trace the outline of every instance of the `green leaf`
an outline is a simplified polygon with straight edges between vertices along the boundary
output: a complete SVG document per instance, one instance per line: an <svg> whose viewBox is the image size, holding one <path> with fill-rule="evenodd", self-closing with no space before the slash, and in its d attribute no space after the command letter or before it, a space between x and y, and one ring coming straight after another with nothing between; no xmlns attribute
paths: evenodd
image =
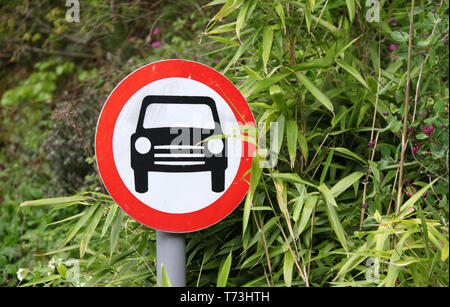
<svg viewBox="0 0 450 307"><path fill-rule="evenodd" d="M252 205L254 194L255 191L260 179L262 171L262 169L260 166L260 160L258 155L256 155L252 160L252 170L250 180L250 184L249 191L246 197L244 205L242 224L243 222L243 228L242 233L245 234L248 224L250 212Z"/></svg>
<svg viewBox="0 0 450 307"><path fill-rule="evenodd" d="M414 228L407 231L403 234L397 244L396 244L393 252L389 262L388 270L386 278L383 281L384 285L388 287L394 287L395 285L400 267L395 263L402 259L403 249L403 247L410 235L418 231Z"/></svg>
<svg viewBox="0 0 450 307"><path fill-rule="evenodd" d="M362 172L355 172L345 177L335 184L330 190L331 194L336 198L337 197L341 194L348 188L351 186L361 178L365 174Z"/></svg>
<svg viewBox="0 0 450 307"><path fill-rule="evenodd" d="M66 238L62 246L66 245L78 232L87 222L100 205L96 204L97 205L92 205L87 211L70 230L68 233Z"/></svg>
<svg viewBox="0 0 450 307"><path fill-rule="evenodd" d="M170 281L170 279L164 266L164 264L161 264L161 287L172 287L172 285Z"/></svg>
<svg viewBox="0 0 450 307"><path fill-rule="evenodd" d="M299 223L297 229L297 235L300 235L304 230L306 226L309 221L313 211L318 199L318 197L313 195L308 194L307 197L304 207L303 207Z"/></svg>
<svg viewBox="0 0 450 307"><path fill-rule="evenodd" d="M286 132L288 151L290 159L290 162L291 170L294 166L295 162L297 145L298 129L297 122L294 120L288 120L286 124Z"/></svg>
<svg viewBox="0 0 450 307"><path fill-rule="evenodd" d="M119 206L115 203L110 206L109 211L104 224L102 230L100 238L103 238L107 230L111 224L116 214L118 207Z"/></svg>
<svg viewBox="0 0 450 307"><path fill-rule="evenodd" d="M230 270L231 266L232 258L232 253L230 252L226 259L222 264L219 270L217 281L217 287L225 287L227 283Z"/></svg>
<svg viewBox="0 0 450 307"><path fill-rule="evenodd" d="M335 209L337 206L336 202L332 194L325 184L321 184L318 188L322 194L324 202L326 205L326 209L327 213L331 226L343 248L344 248L348 254L348 250L349 252L347 241L343 227L340 221L337 213Z"/></svg>
<svg viewBox="0 0 450 307"><path fill-rule="evenodd" d="M285 116L287 116L287 109L282 92L280 86L276 85L274 85L269 88L269 92L271 97L275 104L278 108L281 113Z"/></svg>
<svg viewBox="0 0 450 307"><path fill-rule="evenodd" d="M335 62L352 76L366 88L369 89L369 87L364 79L356 69L347 64L342 62L337 61Z"/></svg>
<svg viewBox="0 0 450 307"><path fill-rule="evenodd" d="M92 236L95 231L98 224L103 215L104 211L104 207L100 206L95 213L82 238L80 244L80 257L81 259L84 255L88 246L90 240Z"/></svg>
<svg viewBox="0 0 450 307"><path fill-rule="evenodd" d="M278 155L283 144L284 137L285 125L286 121L284 116L282 115L281 115L277 118L276 122L277 124L278 146L277 148L273 149L277 155Z"/></svg>
<svg viewBox="0 0 450 307"><path fill-rule="evenodd" d="M405 32L396 30L391 33L391 35L392 39L398 42L405 42L409 40L409 34Z"/></svg>
<svg viewBox="0 0 450 307"><path fill-rule="evenodd" d="M334 110L333 105L327 96L314 85L305 75L300 73L296 73L297 76L299 80L314 97L324 106L330 111L333 113Z"/></svg>
<svg viewBox="0 0 450 307"><path fill-rule="evenodd" d="M27 287L35 285L49 282L57 279L61 279L62 278L61 275L57 274L56 275L52 275L41 278L34 281L29 282L20 286L21 287Z"/></svg>
<svg viewBox="0 0 450 307"><path fill-rule="evenodd" d="M323 184L324 181L329 167L330 166L334 151L334 149L331 149L328 155L323 168L320 179L320 185Z"/></svg>
<svg viewBox="0 0 450 307"><path fill-rule="evenodd" d="M265 73L268 74L267 69L267 65L268 63L273 41L273 37L274 35L272 27L268 25L266 25L263 30L263 42L262 49L263 47L262 54L262 58L264 70Z"/></svg>
<svg viewBox="0 0 450 307"><path fill-rule="evenodd" d="M63 197L51 198L35 200L30 201L26 201L20 204L20 207L31 207L36 206L55 205L60 204L71 203L82 202L86 200L86 198L82 196L72 196L70 197Z"/></svg>
<svg viewBox="0 0 450 307"><path fill-rule="evenodd" d="M302 133L298 133L298 141L300 148L305 160L305 164L308 160L308 146L307 141L305 137Z"/></svg>
<svg viewBox="0 0 450 307"><path fill-rule="evenodd" d="M277 74L271 75L270 77L256 83L249 91L246 95L247 96L253 95L258 93L268 88L272 85L277 83L284 79L292 73L291 71L286 71L288 72L284 72Z"/></svg>
<svg viewBox="0 0 450 307"><path fill-rule="evenodd" d="M214 20L220 20L222 19L231 13L238 7L241 5L243 0L228 0L223 6L219 12L211 19ZM212 5L214 4L210 4L208 5Z"/></svg>
<svg viewBox="0 0 450 307"><path fill-rule="evenodd" d="M305 184L306 185L317 188L317 186L311 183L300 178L298 174L294 173L274 173L273 176L275 178L290 182L297 183Z"/></svg>
<svg viewBox="0 0 450 307"><path fill-rule="evenodd" d="M401 206L399 213L399 218L401 218L408 214L410 207L411 209L414 205L423 195L439 178L437 178L428 184L418 191Z"/></svg>
<svg viewBox="0 0 450 307"><path fill-rule="evenodd" d="M247 39L238 49L231 60L229 61L227 65L222 72L224 74L228 71L231 66L235 64L238 60L247 50L250 44L251 40L252 39Z"/></svg>
<svg viewBox="0 0 450 307"><path fill-rule="evenodd" d="M427 135L423 133L420 133L416 135L416 138L419 140L423 140L428 138L428 137Z"/></svg>
<svg viewBox="0 0 450 307"><path fill-rule="evenodd" d="M218 42L235 47L239 46L241 45L237 42L227 38L220 36L210 36L210 38Z"/></svg>
<svg viewBox="0 0 450 307"><path fill-rule="evenodd" d="M122 223L124 215L124 211L123 210L119 210L114 223L112 227L110 241L110 261L118 240L120 231L122 227Z"/></svg>
<svg viewBox="0 0 450 307"><path fill-rule="evenodd" d="M367 161L362 158L358 155L354 153L346 148L340 147L334 147L335 151L355 159L355 160L359 161L365 165L367 164Z"/></svg>
<svg viewBox="0 0 450 307"><path fill-rule="evenodd" d="M283 7L280 3L277 3L275 7L275 10L276 12L279 16L282 23L284 33L286 34L286 22L285 15Z"/></svg>
<svg viewBox="0 0 450 307"><path fill-rule="evenodd" d="M353 0L346 0L346 3L349 15L350 23L354 23L353 22L355 15L355 1Z"/></svg>
<svg viewBox="0 0 450 307"><path fill-rule="evenodd" d="M292 279L293 271L294 260L292 255L289 249L288 248L284 254L283 269L283 274L286 287L291 287L292 283Z"/></svg>
<svg viewBox="0 0 450 307"><path fill-rule="evenodd" d="M245 18L251 1L246 1L242 6L239 11L239 13L236 22L236 35L239 40L240 38L240 32L245 22Z"/></svg>

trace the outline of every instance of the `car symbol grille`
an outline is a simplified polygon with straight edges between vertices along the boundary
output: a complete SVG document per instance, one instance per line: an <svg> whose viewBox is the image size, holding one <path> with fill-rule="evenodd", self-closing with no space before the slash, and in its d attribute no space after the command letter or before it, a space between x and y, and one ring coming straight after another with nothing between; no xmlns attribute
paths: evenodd
<svg viewBox="0 0 450 307"><path fill-rule="evenodd" d="M194 165L205 165L204 157L205 158L204 150L204 146L192 145L155 145L154 161L155 165L169 165L173 166Z"/></svg>

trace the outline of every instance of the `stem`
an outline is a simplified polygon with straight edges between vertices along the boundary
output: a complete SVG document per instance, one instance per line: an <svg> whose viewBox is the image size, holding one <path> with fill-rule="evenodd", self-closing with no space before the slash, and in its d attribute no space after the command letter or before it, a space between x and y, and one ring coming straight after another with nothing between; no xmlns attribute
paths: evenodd
<svg viewBox="0 0 450 307"><path fill-rule="evenodd" d="M378 63L377 92L375 101L374 112L372 122L370 141L371 144L373 141L374 131L377 113L379 96L378 93L380 91L381 79L381 58L380 60L381 52L381 39L380 37L381 29L379 29L378 46ZM366 209L362 206L366 203L367 182L371 171L370 168L370 163L367 163L367 169L365 178L366 180L366 184L364 184L363 192L363 196L361 209L360 220L359 230L361 231L365 213ZM371 154L370 161L373 161L376 146L379 134L378 132L372 149L371 150Z"/></svg>
<svg viewBox="0 0 450 307"><path fill-rule="evenodd" d="M404 159L406 144L407 119L408 115L409 94L410 84L410 77L411 55L413 30L414 3L414 0L412 0L410 16L409 38L408 47L407 74L406 87L405 100L405 104L403 118L403 126L401 148L401 153L399 170L398 191L397 196L397 200L396 213L398 214L400 210L403 182L403 173Z"/></svg>

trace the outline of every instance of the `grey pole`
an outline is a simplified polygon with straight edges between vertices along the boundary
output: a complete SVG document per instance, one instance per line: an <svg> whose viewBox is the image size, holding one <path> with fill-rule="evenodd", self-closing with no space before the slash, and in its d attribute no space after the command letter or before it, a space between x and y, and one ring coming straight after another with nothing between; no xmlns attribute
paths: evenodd
<svg viewBox="0 0 450 307"><path fill-rule="evenodd" d="M169 278L170 282L173 287L186 287L186 268L185 245L185 241L184 234L163 232L157 230L156 234L157 278L158 286L161 286L162 275L161 272L161 265L163 264Z"/></svg>

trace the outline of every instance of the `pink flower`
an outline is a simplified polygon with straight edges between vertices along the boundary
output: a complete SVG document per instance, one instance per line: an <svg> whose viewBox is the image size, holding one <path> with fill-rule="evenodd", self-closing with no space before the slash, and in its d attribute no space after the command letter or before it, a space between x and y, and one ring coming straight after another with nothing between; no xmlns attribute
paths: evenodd
<svg viewBox="0 0 450 307"><path fill-rule="evenodd" d="M154 41L156 42L152 42L151 47L153 48L157 48L161 46L161 42L159 41Z"/></svg>
<svg viewBox="0 0 450 307"><path fill-rule="evenodd" d="M421 145L417 144L419 145L412 146L411 150L414 155L418 152L417 151L421 148Z"/></svg>
<svg viewBox="0 0 450 307"><path fill-rule="evenodd" d="M393 44L389 44L389 50L392 51L396 50L396 49L401 45L397 42Z"/></svg>
<svg viewBox="0 0 450 307"><path fill-rule="evenodd" d="M431 137L435 129L435 127L434 122L433 124L428 126L428 125L423 127L423 130L425 134L429 137Z"/></svg>
<svg viewBox="0 0 450 307"><path fill-rule="evenodd" d="M160 33L160 28L159 27L155 27L153 31L152 35L156 35Z"/></svg>

